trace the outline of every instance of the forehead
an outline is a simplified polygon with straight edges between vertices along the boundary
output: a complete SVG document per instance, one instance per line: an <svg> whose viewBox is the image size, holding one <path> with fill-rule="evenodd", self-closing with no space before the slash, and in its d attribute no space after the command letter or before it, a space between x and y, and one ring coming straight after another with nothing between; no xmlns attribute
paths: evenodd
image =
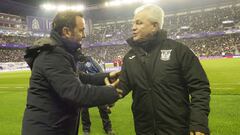
<svg viewBox="0 0 240 135"><path fill-rule="evenodd" d="M142 12L144 11L140 12L134 15L134 21L140 20L141 21L149 19L148 18L148 13L146 12Z"/></svg>

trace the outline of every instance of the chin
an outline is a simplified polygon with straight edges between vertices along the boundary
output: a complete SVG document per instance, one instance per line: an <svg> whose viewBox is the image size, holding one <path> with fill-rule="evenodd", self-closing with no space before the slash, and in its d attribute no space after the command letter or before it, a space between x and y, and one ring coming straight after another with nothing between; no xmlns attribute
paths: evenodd
<svg viewBox="0 0 240 135"><path fill-rule="evenodd" d="M133 41L138 41L139 39L140 38L134 37L133 36Z"/></svg>

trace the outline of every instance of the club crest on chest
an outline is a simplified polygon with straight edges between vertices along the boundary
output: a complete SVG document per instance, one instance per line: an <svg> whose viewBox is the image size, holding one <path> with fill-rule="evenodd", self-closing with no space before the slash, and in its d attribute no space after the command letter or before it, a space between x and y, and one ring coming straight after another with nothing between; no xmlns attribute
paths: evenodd
<svg viewBox="0 0 240 135"><path fill-rule="evenodd" d="M170 50L161 50L161 55L160 59L164 61L166 61L170 60L171 53L172 49Z"/></svg>

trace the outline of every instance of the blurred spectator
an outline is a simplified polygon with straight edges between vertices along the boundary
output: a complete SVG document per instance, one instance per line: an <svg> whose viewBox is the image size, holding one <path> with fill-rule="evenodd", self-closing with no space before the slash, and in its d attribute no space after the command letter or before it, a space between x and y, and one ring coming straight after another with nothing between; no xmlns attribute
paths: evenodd
<svg viewBox="0 0 240 135"><path fill-rule="evenodd" d="M11 35L6 35L0 34L0 44L6 44L6 43L10 44L14 44L27 45L32 45L34 41L38 40L40 38L38 37L28 36L28 37L13 35L15 36Z"/></svg>
<svg viewBox="0 0 240 135"><path fill-rule="evenodd" d="M24 50L20 49L6 49L0 48L0 62L22 62L24 61L23 57L24 53Z"/></svg>

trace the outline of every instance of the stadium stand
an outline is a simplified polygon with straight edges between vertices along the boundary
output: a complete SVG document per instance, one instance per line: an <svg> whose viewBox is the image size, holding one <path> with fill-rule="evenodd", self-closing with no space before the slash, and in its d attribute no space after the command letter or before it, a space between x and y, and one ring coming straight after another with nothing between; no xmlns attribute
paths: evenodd
<svg viewBox="0 0 240 135"><path fill-rule="evenodd" d="M0 49L0 62L22 62L24 61L23 57L24 53L24 50L20 49L2 49L4 48Z"/></svg>
<svg viewBox="0 0 240 135"><path fill-rule="evenodd" d="M216 56L239 55L240 47L240 34L232 34L228 35L218 36L193 39L179 39L178 41L183 43L190 47L194 52L197 56L202 57ZM88 55L92 55L93 57L99 61L111 62L116 59L119 57L117 56L123 57L126 52L130 49L129 46L125 45L121 45L117 46L97 47L84 48L82 51Z"/></svg>
<svg viewBox="0 0 240 135"><path fill-rule="evenodd" d="M240 16L239 12L240 12L239 4L232 4L219 7L212 7L193 10L175 13L171 13L166 15L165 20L164 29L168 31L168 36L182 42L187 45L194 51L197 56L202 57L216 56L235 55L239 55L240 38ZM93 28L90 32L88 36L84 41L83 51L85 54L93 56L98 62L112 62L116 59L123 58L124 54L130 49L126 44L125 40L131 36L131 31L132 21L126 18L125 20L114 20L98 23L93 24ZM5 33L1 31L0 36L0 62L10 62L24 61L23 56L24 52L22 48L18 49L14 47L6 48L7 44L22 45L32 45L35 40L40 38L27 34L23 35L18 33L13 35ZM19 17L16 17L19 19L11 19L11 20L22 24L22 19L24 23L24 20ZM4 21L5 23L7 17L1 17L0 22ZM8 25L3 24L1 28ZM25 25L21 25L25 28L26 30Z"/></svg>

